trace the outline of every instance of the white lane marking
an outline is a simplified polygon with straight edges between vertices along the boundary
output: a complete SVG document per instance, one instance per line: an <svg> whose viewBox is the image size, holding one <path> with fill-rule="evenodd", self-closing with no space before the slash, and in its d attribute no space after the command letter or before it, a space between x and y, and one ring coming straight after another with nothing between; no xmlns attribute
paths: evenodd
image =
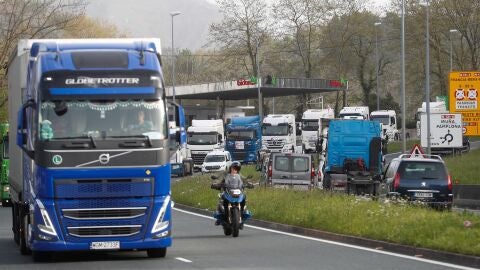
<svg viewBox="0 0 480 270"><path fill-rule="evenodd" d="M192 261L181 257L176 257L175 259L180 261L188 263L192 263Z"/></svg>
<svg viewBox="0 0 480 270"><path fill-rule="evenodd" d="M285 235L299 238L318 242L347 247L355 249L367 251L396 257L428 263L441 266L464 270L478 270L477 268L473 268L447 263L422 258L408 255L401 254L380 250L349 244L327 240L305 236L300 235L291 233L284 232L271 229L259 227L251 225L243 225L246 227L270 232ZM176 208L174 210L188 214L204 218L211 219L215 219L212 217L203 215Z"/></svg>

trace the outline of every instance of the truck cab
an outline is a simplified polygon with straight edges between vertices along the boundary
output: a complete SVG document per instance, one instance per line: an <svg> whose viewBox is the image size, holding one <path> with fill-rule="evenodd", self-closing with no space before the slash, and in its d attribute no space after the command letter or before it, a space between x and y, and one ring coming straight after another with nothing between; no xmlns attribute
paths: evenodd
<svg viewBox="0 0 480 270"><path fill-rule="evenodd" d="M296 140L295 117L293 114L271 114L266 116L263 120L262 131L262 150L268 150L271 152L276 152L291 153L295 152Z"/></svg>
<svg viewBox="0 0 480 270"><path fill-rule="evenodd" d="M334 119L334 113L333 109L329 108L327 109L310 109L305 111L302 116L302 135L301 133L302 141L302 149L304 153L311 152L315 152L316 150L320 135L322 135L324 129L328 124L329 119Z"/></svg>
<svg viewBox="0 0 480 270"><path fill-rule="evenodd" d="M399 138L399 132L397 128L397 124L396 113L394 110L380 110L378 111L373 111L370 115L370 119L378 122L383 125L382 126L382 134L384 139L388 139L388 141L392 141L400 139Z"/></svg>
<svg viewBox="0 0 480 270"><path fill-rule="evenodd" d="M224 127L222 119L216 119L214 120L192 120L192 125L188 128L187 133L187 146L191 153L194 163L194 167L200 169L205 157L210 151L217 150L223 150L225 143Z"/></svg>
<svg viewBox="0 0 480 270"><path fill-rule="evenodd" d="M193 160L191 156L191 151L187 148L187 144L186 121L184 111L182 106L176 103L168 101L169 108L168 112L169 116L170 149L171 174L180 176L193 175Z"/></svg>
<svg viewBox="0 0 480 270"><path fill-rule="evenodd" d="M346 119L366 120L370 119L369 118L369 108L366 106L356 106L354 107L346 107L342 108L339 114L339 118Z"/></svg>
<svg viewBox="0 0 480 270"><path fill-rule="evenodd" d="M261 121L259 116L249 116L247 117L236 117L232 118L230 124L226 125L226 140L225 149L231 153L233 160L247 163L256 162L258 157L258 152L261 148L262 142Z"/></svg>

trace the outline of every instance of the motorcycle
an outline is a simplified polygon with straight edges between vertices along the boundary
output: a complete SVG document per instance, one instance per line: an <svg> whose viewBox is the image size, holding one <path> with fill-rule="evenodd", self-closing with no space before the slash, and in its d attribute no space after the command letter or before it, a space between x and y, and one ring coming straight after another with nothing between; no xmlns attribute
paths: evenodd
<svg viewBox="0 0 480 270"><path fill-rule="evenodd" d="M245 199L245 195L242 189L234 188L230 188L226 187L223 183L213 183L210 188L221 191L219 194L220 204L220 208L214 213L214 217L220 225L222 225L224 233L227 236L231 235L234 237L238 237L240 229L242 231L244 222L249 219L253 215L246 209L245 205L242 213L241 204ZM243 186L250 189L254 187L252 183L248 182ZM215 180L219 178L215 175L211 175L211 179ZM248 175L247 179L251 179L252 177Z"/></svg>

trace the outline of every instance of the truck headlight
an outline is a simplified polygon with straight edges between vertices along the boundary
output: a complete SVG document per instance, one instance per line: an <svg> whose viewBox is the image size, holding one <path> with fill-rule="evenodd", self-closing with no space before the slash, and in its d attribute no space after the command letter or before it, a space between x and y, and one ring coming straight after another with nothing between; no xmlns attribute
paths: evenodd
<svg viewBox="0 0 480 270"><path fill-rule="evenodd" d="M9 192L10 188L9 185L7 185L3 187L3 191L5 192Z"/></svg>
<svg viewBox="0 0 480 270"><path fill-rule="evenodd" d="M39 224L37 225L38 229L42 232L53 236L57 236L57 234L52 222L47 211L43 205L39 200L37 200L37 204L40 210L40 213L43 220L43 224Z"/></svg>
<svg viewBox="0 0 480 270"><path fill-rule="evenodd" d="M169 225L169 221L163 221L167 208L170 202L170 196L167 196L158 214L152 229L151 232L153 234L166 229Z"/></svg>

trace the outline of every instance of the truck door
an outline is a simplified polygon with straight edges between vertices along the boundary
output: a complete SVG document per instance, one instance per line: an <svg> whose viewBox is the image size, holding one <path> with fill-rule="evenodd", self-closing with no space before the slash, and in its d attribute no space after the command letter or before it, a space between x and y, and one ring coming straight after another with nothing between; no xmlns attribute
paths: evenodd
<svg viewBox="0 0 480 270"><path fill-rule="evenodd" d="M275 185L290 185L291 183L291 156L287 155L282 154L278 155L274 155L273 157L272 166L272 184Z"/></svg>
<svg viewBox="0 0 480 270"><path fill-rule="evenodd" d="M294 155L291 159L291 175L292 185L304 185L308 187L309 184L310 186L311 180L311 156L307 155L299 155L301 156Z"/></svg>

